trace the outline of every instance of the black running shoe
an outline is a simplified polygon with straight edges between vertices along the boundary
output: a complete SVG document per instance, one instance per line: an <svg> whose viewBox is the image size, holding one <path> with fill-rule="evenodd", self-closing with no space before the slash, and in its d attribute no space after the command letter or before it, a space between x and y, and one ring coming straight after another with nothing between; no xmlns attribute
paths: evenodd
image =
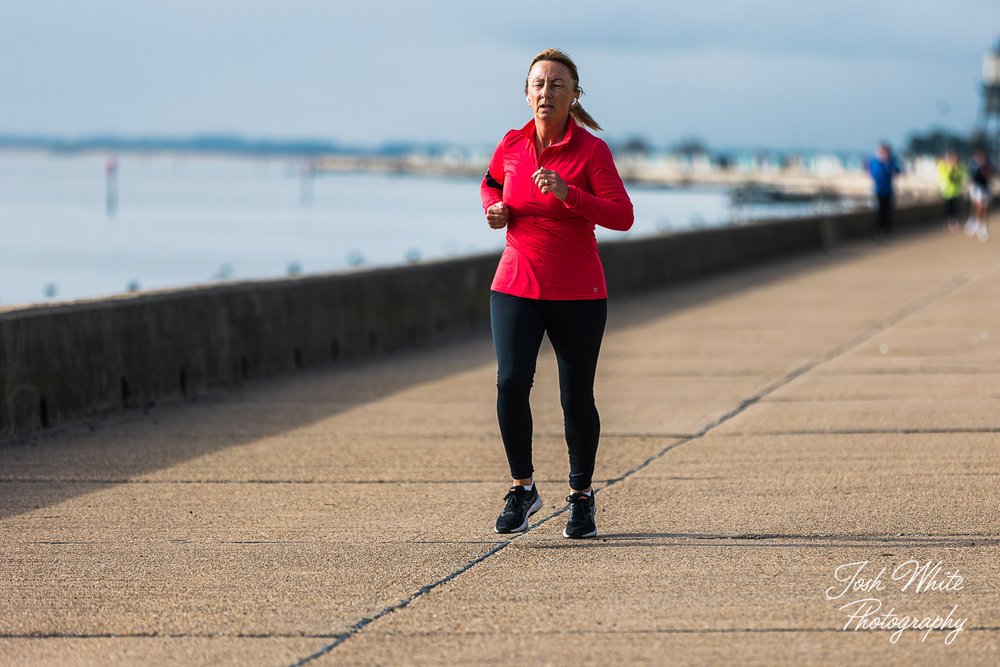
<svg viewBox="0 0 1000 667"><path fill-rule="evenodd" d="M563 532L563 536L567 538L582 538L595 537L597 533L595 521L595 502L593 494L573 493L566 498L569 510L569 516L566 527Z"/></svg>
<svg viewBox="0 0 1000 667"><path fill-rule="evenodd" d="M531 491L526 491L524 487L518 485L511 488L504 498L506 502L505 508L498 518L494 529L496 533L506 534L525 531L528 527L530 516L542 507L542 501L537 491L537 485L533 485Z"/></svg>

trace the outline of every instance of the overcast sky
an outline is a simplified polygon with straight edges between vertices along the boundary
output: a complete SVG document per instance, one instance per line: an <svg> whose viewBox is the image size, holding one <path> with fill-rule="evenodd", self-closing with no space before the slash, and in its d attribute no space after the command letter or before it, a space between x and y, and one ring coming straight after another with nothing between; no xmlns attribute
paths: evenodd
<svg viewBox="0 0 1000 667"><path fill-rule="evenodd" d="M170 135L223 132L255 138L317 138L371 146L390 140L442 141L492 146L506 130L529 120L522 88L528 62L542 47L559 46L576 59L586 94L582 101L612 139L640 135L661 146L695 135L715 146L865 148L884 137L898 143L912 130L939 124L967 133L976 119L983 58L1000 36L999 0L784 0L685 2L574 1L570 2L394 2L383 0L232 0L35 0L6 3L0 23L0 133Z"/></svg>

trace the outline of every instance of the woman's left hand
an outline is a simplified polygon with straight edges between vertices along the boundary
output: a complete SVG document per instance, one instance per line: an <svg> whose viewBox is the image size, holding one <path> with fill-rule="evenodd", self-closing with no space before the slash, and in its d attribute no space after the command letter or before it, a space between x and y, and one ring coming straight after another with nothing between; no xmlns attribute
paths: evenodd
<svg viewBox="0 0 1000 667"><path fill-rule="evenodd" d="M531 176L537 186L543 194L552 194L561 201L564 201L568 195L568 186L559 175L557 172L543 168L540 168Z"/></svg>

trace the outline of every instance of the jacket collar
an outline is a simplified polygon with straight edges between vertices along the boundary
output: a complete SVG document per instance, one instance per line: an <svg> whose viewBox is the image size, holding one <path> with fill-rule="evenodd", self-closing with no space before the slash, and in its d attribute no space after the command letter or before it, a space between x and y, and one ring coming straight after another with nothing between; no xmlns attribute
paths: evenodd
<svg viewBox="0 0 1000 667"><path fill-rule="evenodd" d="M577 123L571 114L567 122L567 128L561 140L549 146L548 148L569 144L574 134ZM520 131L525 138L534 143L536 130L534 118L532 118Z"/></svg>

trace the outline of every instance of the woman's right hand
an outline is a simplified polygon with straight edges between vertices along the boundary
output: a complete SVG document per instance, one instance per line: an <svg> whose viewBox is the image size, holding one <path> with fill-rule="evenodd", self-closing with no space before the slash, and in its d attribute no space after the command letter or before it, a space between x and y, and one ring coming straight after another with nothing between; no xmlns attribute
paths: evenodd
<svg viewBox="0 0 1000 667"><path fill-rule="evenodd" d="M503 202L499 202L489 207L486 211L486 218L489 225L492 229L502 229L508 224L509 218L509 207Z"/></svg>

